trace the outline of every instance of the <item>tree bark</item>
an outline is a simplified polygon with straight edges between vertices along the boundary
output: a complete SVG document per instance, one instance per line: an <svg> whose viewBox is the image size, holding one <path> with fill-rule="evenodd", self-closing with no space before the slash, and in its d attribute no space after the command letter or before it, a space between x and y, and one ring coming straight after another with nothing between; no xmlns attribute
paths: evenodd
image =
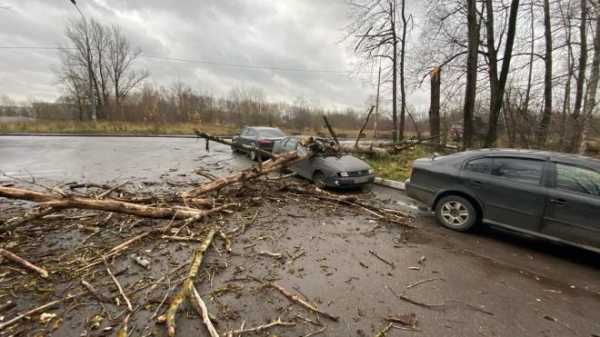
<svg viewBox="0 0 600 337"><path fill-rule="evenodd" d="M584 114L583 125L578 148L578 152L581 154L585 154L587 147L587 138L592 122L593 112L596 106L596 99L600 78L600 13L597 11L600 10L600 5L596 3L596 21L596 32L594 38L594 52L591 72L584 105Z"/></svg>
<svg viewBox="0 0 600 337"><path fill-rule="evenodd" d="M467 79L464 103L463 130L463 148L467 149L472 146L473 128L473 120L476 96L477 78L478 53L480 28L477 19L476 0L467 0L468 37L467 75Z"/></svg>
<svg viewBox="0 0 600 337"><path fill-rule="evenodd" d="M97 210L127 214L146 218L167 219L185 219L205 216L220 210L223 208L217 208L209 210L201 210L189 208L177 208L155 207L126 202L111 200L100 200L89 198L74 196L64 197L60 195L38 192L29 190L5 187L0 187L0 197L30 201L38 203L42 207L48 207L54 209L67 209L72 208Z"/></svg>
<svg viewBox="0 0 600 337"><path fill-rule="evenodd" d="M397 70L398 66L397 43L398 45L396 30L396 10L395 6L396 0L391 0L389 3L389 13L390 17L392 34L393 44L392 67L392 106L393 134L393 142L396 143L399 141L399 127L398 123L397 102Z"/></svg>
<svg viewBox="0 0 600 337"><path fill-rule="evenodd" d="M538 148L544 148L547 138L548 130L551 119L552 111L552 73L553 75L552 66L552 38L550 10L550 4L549 0L544 0L544 25L545 29L544 33L545 39L545 65L544 88L544 109L538 132L536 141Z"/></svg>
<svg viewBox="0 0 600 337"><path fill-rule="evenodd" d="M402 31L400 55L400 80L401 102L401 106L399 132L399 141L403 140L405 135L406 113L406 99L405 76L405 56L406 46L407 24L408 22L406 17L405 8L405 4L406 0L401 0Z"/></svg>
<svg viewBox="0 0 600 337"><path fill-rule="evenodd" d="M488 14L487 12L488 20L487 24L488 30L488 51L491 51L490 58L490 69L496 69L491 74L491 83L495 84L492 90L492 105L490 109L489 123L489 127L485 142L485 147L492 147L496 145L499 114L503 104L504 91L508 76L516 32L516 27L520 0L512 0L511 3L509 16L508 29L502 65L499 79L493 80L494 72L497 77L497 53L494 42L493 33L493 15L492 0L487 0ZM493 53L494 59L491 58Z"/></svg>
<svg viewBox="0 0 600 337"><path fill-rule="evenodd" d="M431 70L431 103L429 115L430 131L430 137L432 137L432 141L436 144L440 144L440 97L441 75L441 68L436 67Z"/></svg>
<svg viewBox="0 0 600 337"><path fill-rule="evenodd" d="M565 150L568 152L576 152L580 146L581 140L581 133L583 128L584 122L582 122L581 111L583 103L584 89L586 77L588 51L587 48L587 0L581 0L581 8L580 39L580 51L578 69L578 73L576 85L575 102L573 112L570 119L569 128L571 131L568 136L570 139L569 147Z"/></svg>

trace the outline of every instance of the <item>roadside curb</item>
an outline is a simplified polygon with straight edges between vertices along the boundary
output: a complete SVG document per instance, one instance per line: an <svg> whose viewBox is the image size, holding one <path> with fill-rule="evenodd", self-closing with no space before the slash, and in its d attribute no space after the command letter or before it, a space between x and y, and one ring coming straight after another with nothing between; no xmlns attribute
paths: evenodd
<svg viewBox="0 0 600 337"><path fill-rule="evenodd" d="M392 188L397 190L404 191L406 190L405 184L402 182L393 180L385 179L376 176L375 180L375 184L383 186Z"/></svg>

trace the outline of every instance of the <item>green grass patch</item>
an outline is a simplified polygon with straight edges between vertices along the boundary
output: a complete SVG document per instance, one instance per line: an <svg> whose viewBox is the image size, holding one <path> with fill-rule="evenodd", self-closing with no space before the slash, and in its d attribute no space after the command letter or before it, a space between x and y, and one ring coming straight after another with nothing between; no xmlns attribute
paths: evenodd
<svg viewBox="0 0 600 337"><path fill-rule="evenodd" d="M415 159L431 156L433 153L430 148L422 146L416 146L406 149L398 154L382 156L371 158L362 158L365 160L372 166L375 171L376 176L386 179L401 181L406 180L410 175L412 163Z"/></svg>

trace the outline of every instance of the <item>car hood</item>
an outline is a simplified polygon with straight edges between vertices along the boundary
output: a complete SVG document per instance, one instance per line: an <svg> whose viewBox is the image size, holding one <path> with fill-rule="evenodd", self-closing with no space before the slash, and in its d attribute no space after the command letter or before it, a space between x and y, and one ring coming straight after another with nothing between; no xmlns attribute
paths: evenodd
<svg viewBox="0 0 600 337"><path fill-rule="evenodd" d="M333 156L323 157L320 158L323 164L332 169L338 171L343 171L347 172L365 170L372 169L367 163L362 160L350 155L343 155L345 156L337 157Z"/></svg>

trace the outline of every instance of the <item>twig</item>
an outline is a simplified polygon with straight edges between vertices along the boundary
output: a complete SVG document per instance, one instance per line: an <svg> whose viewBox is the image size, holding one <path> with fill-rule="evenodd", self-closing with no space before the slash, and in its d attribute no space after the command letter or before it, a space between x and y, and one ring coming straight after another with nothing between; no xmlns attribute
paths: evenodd
<svg viewBox="0 0 600 337"><path fill-rule="evenodd" d="M100 194L97 198L98 199L102 199L111 193L127 184L129 184L129 181L126 181L109 189Z"/></svg>
<svg viewBox="0 0 600 337"><path fill-rule="evenodd" d="M426 284L424 283L432 282L438 280L444 280L441 278L430 278L432 279L427 279L421 280L411 284L407 285L406 289L410 289L419 285Z"/></svg>
<svg viewBox="0 0 600 337"><path fill-rule="evenodd" d="M26 223L45 216L55 212L58 210L51 208L43 208L34 213L28 214L23 217L19 219L10 220L4 225L0 227L0 234L5 232L10 231Z"/></svg>
<svg viewBox="0 0 600 337"><path fill-rule="evenodd" d="M333 315L326 312L320 310L314 306L298 296L291 293L282 287L274 283L269 283L264 286L273 288L277 290L286 297L290 300L297 303L306 308L329 319L334 321L338 321L339 317Z"/></svg>
<svg viewBox="0 0 600 337"><path fill-rule="evenodd" d="M392 269L396 267L395 266L394 263L388 261L380 256L375 252L373 250L369 250L369 253L374 256L378 259L391 267Z"/></svg>
<svg viewBox="0 0 600 337"><path fill-rule="evenodd" d="M192 302L196 308L199 314L202 318L205 325L211 337L219 337L219 335L211 321L208 312L208 310L205 303L202 299L194 286L191 287L192 293Z"/></svg>
<svg viewBox="0 0 600 337"><path fill-rule="evenodd" d="M20 264L25 267L39 274L42 278L46 278L49 276L48 271L33 264L26 260L7 250L0 248L0 256L3 256L8 259Z"/></svg>
<svg viewBox="0 0 600 337"><path fill-rule="evenodd" d="M91 284L85 280L82 279L81 282L82 285L93 295L101 302L110 302L110 301L107 297L102 294Z"/></svg>
<svg viewBox="0 0 600 337"><path fill-rule="evenodd" d="M393 289L386 285L385 287L397 298L406 302L425 308L433 310L442 310L447 306L444 304L428 304L417 301L409 298L403 295L400 295L396 293Z"/></svg>
<svg viewBox="0 0 600 337"><path fill-rule="evenodd" d="M46 310L66 301L82 296L82 295L86 293L79 293L74 295L70 295L61 299L52 301L47 303L43 305L27 311L18 315L14 318L0 324L0 331L20 321L21 320L43 311Z"/></svg>
<svg viewBox="0 0 600 337"><path fill-rule="evenodd" d="M239 335L245 333L257 333L270 328L278 326L293 326L296 324L292 322L285 322L281 321L281 318L278 318L278 319L270 323L252 328L243 330L234 330L229 332L228 334L233 335Z"/></svg>
<svg viewBox="0 0 600 337"><path fill-rule="evenodd" d="M381 337L385 336L385 335L390 329L392 327L392 323L388 323L382 330L377 333L374 337Z"/></svg>
<svg viewBox="0 0 600 337"><path fill-rule="evenodd" d="M311 332L310 332L307 334L302 337L309 337L317 335L322 333L328 328L326 327L322 327L321 329Z"/></svg>
<svg viewBox="0 0 600 337"><path fill-rule="evenodd" d="M264 250L259 252L259 255L263 255L271 257L276 259L280 259L284 256L280 253L275 253L268 251Z"/></svg>
<svg viewBox="0 0 600 337"><path fill-rule="evenodd" d="M110 269L108 263L104 257L102 257L106 268L106 270L109 275L117 287L119 292L125 301L129 311L133 313L133 308L131 303L129 299L125 293L121 285Z"/></svg>

